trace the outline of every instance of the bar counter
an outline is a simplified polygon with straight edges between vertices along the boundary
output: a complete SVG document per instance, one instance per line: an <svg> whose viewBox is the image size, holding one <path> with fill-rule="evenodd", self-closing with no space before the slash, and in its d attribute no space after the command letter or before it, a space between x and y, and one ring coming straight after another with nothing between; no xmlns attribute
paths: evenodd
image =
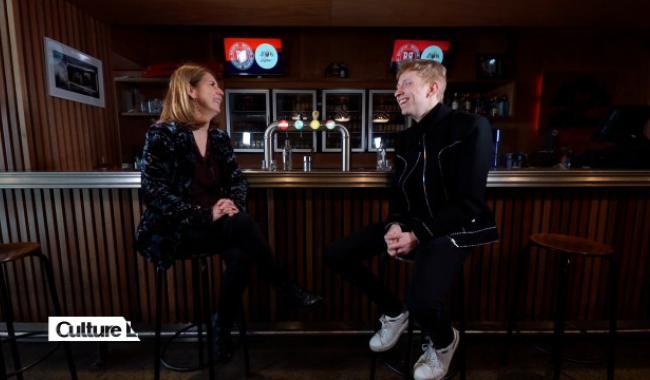
<svg viewBox="0 0 650 380"><path fill-rule="evenodd" d="M622 326L650 329L650 171L542 170L498 170L490 173L488 180L488 202L495 214L501 237L499 243L477 248L465 264L465 305L470 326L481 329L500 329L504 328L506 306L512 297L517 254L532 232L556 232L588 237L613 245L620 264L618 316ZM38 241L52 261L65 313L71 315L121 315L132 321L149 323L153 320L154 268L133 250L133 235L143 208L139 196L140 176L138 172L0 172L0 232L3 242ZM299 314L276 307L274 290L253 272L249 289L245 295L245 307L254 329L271 330L291 329L348 330L372 328L378 312L366 299L330 271L323 261L323 251L328 244L369 223L382 221L388 211L389 173L358 170L353 171L271 172L245 170L250 186L247 211L255 218L267 235L276 257L299 283L324 295L327 301L324 306L312 312ZM579 259L574 262L569 299L568 314L571 320L598 322L605 319L607 266L591 259ZM8 266L17 321L43 321L47 315L45 290L41 281L30 281L38 269L30 262ZM531 261L523 313L532 320L542 322L552 319L552 304L555 281L554 260L540 255ZM188 321L192 316L190 265L180 262L168 272L168 308L163 317L165 323ZM394 290L405 292L409 269L408 265L396 263L388 270L387 282ZM215 293L219 288L220 260L212 260ZM377 260L368 263L376 271Z"/></svg>
<svg viewBox="0 0 650 380"><path fill-rule="evenodd" d="M491 188L530 187L650 187L650 171L633 170L494 170L489 173L487 186ZM391 173L372 170L354 170L347 172L334 170L292 171L267 171L252 169L243 169L251 187L259 188L388 188ZM0 173L0 189L38 188L140 188L140 173L133 171L116 172L8 172Z"/></svg>

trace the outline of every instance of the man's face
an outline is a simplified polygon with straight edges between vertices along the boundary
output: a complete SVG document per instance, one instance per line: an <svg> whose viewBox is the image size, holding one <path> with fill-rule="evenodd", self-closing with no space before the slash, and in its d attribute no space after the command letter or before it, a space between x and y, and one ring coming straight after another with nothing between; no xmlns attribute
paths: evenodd
<svg viewBox="0 0 650 380"><path fill-rule="evenodd" d="M416 71L406 71L399 77L395 92L395 96L403 115L412 117L418 122L424 115L433 108L437 102L435 97L438 87L436 83L427 83Z"/></svg>

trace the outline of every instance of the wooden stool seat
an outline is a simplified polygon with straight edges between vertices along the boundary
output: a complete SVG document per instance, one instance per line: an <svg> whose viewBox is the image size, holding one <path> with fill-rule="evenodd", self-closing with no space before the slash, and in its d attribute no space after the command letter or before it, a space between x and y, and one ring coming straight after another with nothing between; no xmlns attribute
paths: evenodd
<svg viewBox="0 0 650 380"><path fill-rule="evenodd" d="M28 255L38 252L40 249L40 244L33 242L21 242L17 243L10 243L0 244L0 263L5 263L14 261L19 260Z"/></svg>
<svg viewBox="0 0 650 380"><path fill-rule="evenodd" d="M552 251L557 251L568 254L587 256L611 256L614 251L609 245L585 238L560 234L544 233L530 235L530 242L535 245L548 249Z"/></svg>

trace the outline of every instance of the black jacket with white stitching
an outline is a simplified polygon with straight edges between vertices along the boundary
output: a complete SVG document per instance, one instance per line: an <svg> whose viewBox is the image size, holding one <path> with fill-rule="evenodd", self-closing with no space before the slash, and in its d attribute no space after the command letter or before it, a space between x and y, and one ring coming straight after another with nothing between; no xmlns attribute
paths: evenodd
<svg viewBox="0 0 650 380"><path fill-rule="evenodd" d="M481 116L452 110L444 104L438 104L419 122L414 122L410 128L398 134L396 142L396 154L391 193L389 224L400 223L406 231L413 231L420 243L439 237L448 236L457 247L469 247L490 243L499 239L494 218L485 201L486 183L494 152L491 127L487 119Z"/></svg>

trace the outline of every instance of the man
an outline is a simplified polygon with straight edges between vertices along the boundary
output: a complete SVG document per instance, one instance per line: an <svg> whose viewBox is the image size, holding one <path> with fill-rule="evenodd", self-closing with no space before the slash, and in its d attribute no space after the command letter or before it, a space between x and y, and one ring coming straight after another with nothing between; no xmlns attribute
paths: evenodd
<svg viewBox="0 0 650 380"><path fill-rule="evenodd" d="M498 238L494 219L485 202L486 179L493 155L492 132L488 121L480 116L453 111L442 103L446 82L446 68L436 61L413 60L402 63L397 76L398 81L395 96L403 114L413 119L412 126L398 135L396 147L396 169L393 175L392 193L389 218L385 222L371 225L331 245L326 252L326 257L331 266L368 295L371 300L377 303L384 314L380 319L382 327L370 340L370 350L381 352L391 349L407 326L410 314L425 330L428 340L423 353L414 366L414 379L443 379L459 342L458 331L452 328L450 318L444 306L444 300L471 247L492 242ZM385 289L382 283L363 265L361 261L386 251L391 257L414 260L415 272L408 289L405 311L401 301Z"/></svg>

